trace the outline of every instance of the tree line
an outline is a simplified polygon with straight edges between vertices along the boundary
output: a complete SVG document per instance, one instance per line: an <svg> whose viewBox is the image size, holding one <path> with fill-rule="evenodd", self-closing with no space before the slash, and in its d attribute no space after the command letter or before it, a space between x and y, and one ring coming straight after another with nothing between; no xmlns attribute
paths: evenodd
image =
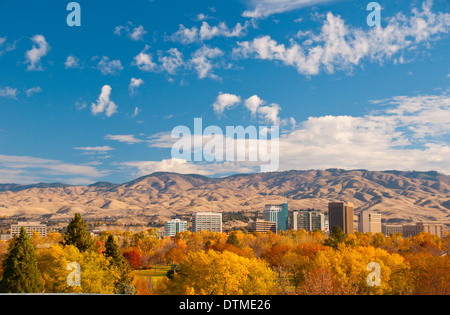
<svg viewBox="0 0 450 315"><path fill-rule="evenodd" d="M95 237L91 236L81 216L77 213L64 234L50 232L47 237L41 237L36 233L28 237L24 230L7 244L0 242L0 257L2 261L0 272L0 292L29 293L75 293L188 295L193 294L255 295L288 294L315 295L342 295L359 294L398 295L419 294L450 295L450 235L440 238L424 232L412 238L405 238L400 234L394 234L387 237L380 233L361 233L345 234L336 226L328 236L322 231L307 232L303 230L278 233L248 233L244 231L235 231L228 234L207 232L193 233L188 231L177 234L175 238L168 237L160 239L155 228L136 233L130 231L108 230ZM141 277L139 271L150 270L161 265L170 267L166 275L155 284L149 278ZM81 278L80 286L67 286L67 278L71 272L66 266L73 261L80 265ZM380 266L380 285L371 286L367 280L370 273L366 266L374 262Z"/></svg>

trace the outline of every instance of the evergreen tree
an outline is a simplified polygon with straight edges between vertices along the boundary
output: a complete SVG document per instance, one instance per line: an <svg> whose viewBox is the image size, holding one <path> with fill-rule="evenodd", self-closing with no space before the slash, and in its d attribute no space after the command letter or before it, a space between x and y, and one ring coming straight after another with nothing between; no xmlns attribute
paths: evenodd
<svg viewBox="0 0 450 315"><path fill-rule="evenodd" d="M131 273L131 269L115 240L114 236L110 235L107 240L105 244L105 256L111 260L111 264L115 267L117 271L116 286L116 292L119 294L129 294L123 292L127 291L128 293L128 289L126 290L124 289L130 287L133 280Z"/></svg>
<svg viewBox="0 0 450 315"><path fill-rule="evenodd" d="M3 267L4 269L3 278L0 282L0 292L11 293L41 293L43 290L43 284L41 280L41 276L37 267L37 261L34 248L28 235L23 227L22 227L19 235L12 240L8 249L8 253L3 261Z"/></svg>
<svg viewBox="0 0 450 315"><path fill-rule="evenodd" d="M324 245L337 249L339 243L341 243L345 242L346 237L345 234L340 227L336 225L337 226L334 226L331 232L329 237L324 241Z"/></svg>
<svg viewBox="0 0 450 315"><path fill-rule="evenodd" d="M63 239L65 245L73 245L78 248L80 252L82 252L93 249L94 245L93 239L90 234L87 230L87 225L82 218L80 214L76 213L74 218L69 224L66 232Z"/></svg>
<svg viewBox="0 0 450 315"><path fill-rule="evenodd" d="M233 245L237 247L240 247L240 243L238 238L235 232L232 232L227 238L227 243Z"/></svg>

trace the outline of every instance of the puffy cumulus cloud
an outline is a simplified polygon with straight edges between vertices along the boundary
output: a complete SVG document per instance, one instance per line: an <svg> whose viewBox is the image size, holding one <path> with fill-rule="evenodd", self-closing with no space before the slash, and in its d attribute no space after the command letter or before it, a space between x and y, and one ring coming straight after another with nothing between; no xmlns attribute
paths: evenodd
<svg viewBox="0 0 450 315"><path fill-rule="evenodd" d="M166 71L168 73L172 75L176 74L178 70L186 66L183 58L183 54L176 48L172 48L168 50L166 55L161 55L159 56L160 68L162 71Z"/></svg>
<svg viewBox="0 0 450 315"><path fill-rule="evenodd" d="M136 26L131 22L128 22L127 25L123 26L120 25L115 28L114 33L115 34L119 36L121 36L123 32L124 33L128 36L127 37L134 41L139 41L143 40L144 35L148 33L147 32L142 25Z"/></svg>
<svg viewBox="0 0 450 315"><path fill-rule="evenodd" d="M107 75L114 75L123 70L124 69L122 65L120 60L110 60L110 58L106 56L103 56L98 63L96 68L101 71L102 74Z"/></svg>
<svg viewBox="0 0 450 315"><path fill-rule="evenodd" d="M213 73L213 69L215 66L212 60L224 55L223 51L218 48L211 48L204 46L194 52L191 59L190 58L190 63L197 73L199 79L209 78L214 79L220 79L217 75Z"/></svg>
<svg viewBox="0 0 450 315"><path fill-rule="evenodd" d="M17 88L12 88L8 86L4 87L0 87L0 97L10 98L12 99L16 99L17 97L18 92Z"/></svg>
<svg viewBox="0 0 450 315"><path fill-rule="evenodd" d="M340 168L345 169L394 170L409 170L424 171L435 170L450 175L450 146L447 139L450 134L450 98L446 93L439 95L399 96L371 102L380 108L360 117L350 115L310 117L306 120L297 123L293 120L287 120L296 128L282 131L278 140L266 137L261 132L245 140L245 157L258 154L259 147L278 148L279 170ZM239 144L239 139L230 138L225 134L218 132L218 136L187 134L183 148L194 153L215 143L219 145L212 157L223 158L223 153ZM148 142L149 146L164 149L173 149L178 140L173 138L170 133L159 133L150 138ZM217 102L219 111L234 106L241 101L238 96L230 94L220 94ZM246 159L236 162L226 159L235 168L249 169L253 172L257 171L265 162ZM265 106L265 101L255 95L243 102L248 110L257 116L259 109ZM186 163L190 167L197 167L203 169L217 167L218 171L212 174L220 174L222 165L219 159L205 160L207 156L203 155L205 163ZM251 129L243 129L247 132ZM155 161L153 165L159 165Z"/></svg>
<svg viewBox="0 0 450 315"><path fill-rule="evenodd" d="M183 25L179 25L179 30L170 36L170 40L181 43L186 44L197 42L201 42L213 39L215 37L225 37L229 38L234 37L241 37L247 35L247 30L250 24L247 20L243 26L241 23L237 23L233 28L229 29L225 22L220 22L218 25L214 26L209 25L207 22L203 21L200 28L195 27L187 28Z"/></svg>
<svg viewBox="0 0 450 315"><path fill-rule="evenodd" d="M110 98L111 93L112 89L110 85L104 85L102 88L101 93L96 103L92 103L91 106L91 111L93 115L96 115L104 113L106 117L110 118L113 114L117 113L117 109L118 107Z"/></svg>
<svg viewBox="0 0 450 315"><path fill-rule="evenodd" d="M244 17L257 18L263 18L274 14L281 13L305 7L324 3L333 1L337 0L247 0L248 5L251 9L244 11L243 15Z"/></svg>
<svg viewBox="0 0 450 315"><path fill-rule="evenodd" d="M148 53L146 52L151 48L149 47L151 46L145 45L145 47L138 55L134 57L134 62L133 60L132 65L137 66L140 70L149 72L154 71L155 71L157 67L156 63L153 62L153 60L152 56Z"/></svg>
<svg viewBox="0 0 450 315"><path fill-rule="evenodd" d="M233 94L225 93L220 93L217 97L216 101L212 104L215 113L220 116L224 113L224 111L229 109L233 107L241 102L241 97Z"/></svg>
<svg viewBox="0 0 450 315"><path fill-rule="evenodd" d="M38 34L32 37L31 39L34 44L32 48L26 52L26 63L29 64L27 68L28 71L39 71L43 70L41 63L41 58L47 55L50 50L50 46L43 35Z"/></svg>
<svg viewBox="0 0 450 315"><path fill-rule="evenodd" d="M436 39L441 35L450 32L450 13L435 13L431 11L432 1L425 1L422 6L421 10L413 9L410 17L408 17L400 13L387 20L387 25L383 27L374 27L367 30L348 26L341 17L329 12L321 28L320 33L316 34L310 31L302 32L298 35L302 42L291 39L289 47L279 43L269 36L261 36L252 40L238 43L238 47L233 50L233 55L238 58L252 58L277 61L297 69L300 74L309 75L316 75L323 71L330 73L340 70L350 71L365 59L375 62L382 62L392 59L396 62L402 62L403 56L396 57L400 52L416 50L420 45Z"/></svg>
<svg viewBox="0 0 450 315"><path fill-rule="evenodd" d="M129 85L129 89L131 94L134 94L137 88L138 88L145 83L144 82L142 79L133 78L132 77Z"/></svg>
<svg viewBox="0 0 450 315"><path fill-rule="evenodd" d="M68 55L64 64L66 69L69 69L82 68L82 66L80 63L80 59L73 55Z"/></svg>

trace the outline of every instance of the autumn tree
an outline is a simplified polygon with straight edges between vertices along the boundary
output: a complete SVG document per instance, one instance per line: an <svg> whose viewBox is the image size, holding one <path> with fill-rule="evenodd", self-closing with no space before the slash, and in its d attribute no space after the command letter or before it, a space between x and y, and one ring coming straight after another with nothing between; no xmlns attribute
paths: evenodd
<svg viewBox="0 0 450 315"><path fill-rule="evenodd" d="M165 278L158 283L156 294L197 295L262 295L277 294L277 289L274 273L263 260L252 258L246 258L227 251L220 253L213 250L206 251L208 252L201 251L190 253L179 265L179 272L174 274L172 280Z"/></svg>
<svg viewBox="0 0 450 315"><path fill-rule="evenodd" d="M0 292L15 293L39 293L43 291L43 286L40 273L38 269L35 251L30 238L22 226L19 236L15 237L11 242L6 256L3 261L3 277L0 283Z"/></svg>

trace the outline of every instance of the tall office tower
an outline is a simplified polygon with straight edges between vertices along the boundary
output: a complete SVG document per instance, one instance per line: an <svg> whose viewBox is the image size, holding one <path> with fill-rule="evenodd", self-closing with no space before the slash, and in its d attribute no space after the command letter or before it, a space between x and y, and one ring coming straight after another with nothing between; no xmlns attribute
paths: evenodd
<svg viewBox="0 0 450 315"><path fill-rule="evenodd" d="M329 229L332 233L334 226L339 226L345 234L353 233L354 229L353 228L353 211L354 207L353 203L347 202L337 202L335 203L329 203L328 207Z"/></svg>
<svg viewBox="0 0 450 315"><path fill-rule="evenodd" d="M325 225L324 214L319 211L309 210L304 210L302 211L294 211L292 214L292 228L295 230L305 229L308 232L316 230L325 230Z"/></svg>
<svg viewBox="0 0 450 315"><path fill-rule="evenodd" d="M284 204L278 205L266 205L263 212L263 218L265 221L276 222L276 232L281 231L287 231L288 225L288 205L286 201Z"/></svg>
<svg viewBox="0 0 450 315"><path fill-rule="evenodd" d="M33 232L37 232L42 237L48 236L47 235L47 225L43 224L41 224L38 222L19 222L16 224L11 225L11 236L15 236L20 234L21 227L24 227L27 234L31 237Z"/></svg>
<svg viewBox="0 0 450 315"><path fill-rule="evenodd" d="M182 221L178 219L174 219L176 220L173 220L165 222L165 236L169 236L174 237L177 233L186 231L187 229L187 221Z"/></svg>
<svg viewBox="0 0 450 315"><path fill-rule="evenodd" d="M218 232L222 233L222 213L205 212L192 213L192 232L199 232L203 231Z"/></svg>
<svg viewBox="0 0 450 315"><path fill-rule="evenodd" d="M362 233L368 233L366 232L376 233L380 233L382 232L381 221L381 211L377 210L373 210L367 209L369 210L362 211L358 216L358 231Z"/></svg>

